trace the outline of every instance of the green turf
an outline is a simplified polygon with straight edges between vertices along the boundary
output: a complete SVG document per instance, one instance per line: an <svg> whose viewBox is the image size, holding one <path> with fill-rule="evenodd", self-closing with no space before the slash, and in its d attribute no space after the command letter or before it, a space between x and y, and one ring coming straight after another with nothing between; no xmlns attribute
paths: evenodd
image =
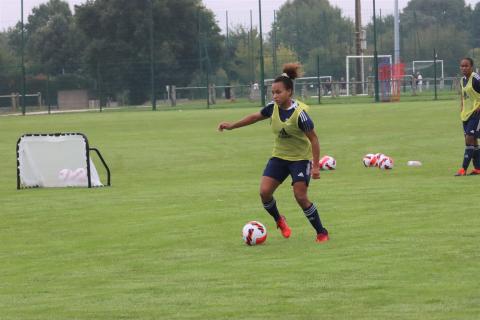
<svg viewBox="0 0 480 320"><path fill-rule="evenodd" d="M231 132L218 133L215 126L222 120L234 120L258 109L195 110L179 112L113 112L0 118L0 161L2 168L0 179L0 319L429 319L477 319L480 313L479 252L480 215L476 203L480 177L452 177L462 160L463 140L456 101L313 106L310 112L316 124L323 153L337 157L337 171L322 173L322 179L311 183L310 194L331 234L331 242L316 245L313 230L294 201L288 182L276 194L281 212L286 215L292 228L291 239L283 239L261 206L258 195L258 182L273 145L268 121ZM49 189L15 190L15 144L20 135L27 132L55 132L59 131L83 132L102 151L113 172L112 187L97 189ZM240 233L245 222L256 218L266 224L269 234L265 245L250 248L242 243ZM361 157L370 152L382 152L394 157L396 166L391 172L362 166ZM424 165L418 168L406 167L407 160L421 160Z"/></svg>

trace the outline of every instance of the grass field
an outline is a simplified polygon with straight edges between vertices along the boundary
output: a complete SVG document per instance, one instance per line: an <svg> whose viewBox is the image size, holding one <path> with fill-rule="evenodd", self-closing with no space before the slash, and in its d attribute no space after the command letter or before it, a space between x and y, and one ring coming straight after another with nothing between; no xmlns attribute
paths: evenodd
<svg viewBox="0 0 480 320"><path fill-rule="evenodd" d="M316 244L313 230L294 201L288 182L276 194L280 211L287 216L293 233L290 239L283 239L259 201L258 182L271 150L273 137L266 122L230 132L218 133L215 126L222 120L236 120L256 108L160 112L134 111L0 118L0 161L3 170L0 179L0 319L402 319L478 319L480 312L480 251L480 216L476 202L480 177L452 177L462 161L463 140L456 101L312 106L310 113L316 124L323 153L337 157L337 171L323 173L320 180L312 182L310 192L331 235L330 243ZM47 189L15 190L15 144L20 135L27 132L60 132L85 132L91 144L101 150L113 171L112 187L96 189ZM256 218L266 224L269 234L265 245L250 248L241 242L241 230L245 222ZM362 167L361 157L368 152L383 152L395 158L396 166L391 172ZM421 160L424 165L418 168L406 167L407 160Z"/></svg>

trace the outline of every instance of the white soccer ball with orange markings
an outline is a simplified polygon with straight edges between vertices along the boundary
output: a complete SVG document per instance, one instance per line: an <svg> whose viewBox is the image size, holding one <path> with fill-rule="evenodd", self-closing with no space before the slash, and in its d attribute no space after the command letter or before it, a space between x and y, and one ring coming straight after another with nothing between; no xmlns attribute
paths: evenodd
<svg viewBox="0 0 480 320"><path fill-rule="evenodd" d="M386 155L382 153L377 153L376 155L375 153L376 163L375 161L375 166L378 167L381 160L386 157Z"/></svg>
<svg viewBox="0 0 480 320"><path fill-rule="evenodd" d="M367 154L363 157L362 161L364 166L367 167L372 167L376 165L377 159L375 154Z"/></svg>
<svg viewBox="0 0 480 320"><path fill-rule="evenodd" d="M387 156L385 156L381 158L378 164L378 167L381 169L386 170L393 169L394 165L394 162L392 158Z"/></svg>
<svg viewBox="0 0 480 320"><path fill-rule="evenodd" d="M327 156L322 157L319 162L319 166L321 170L335 170L336 168L336 160L332 157L327 155Z"/></svg>
<svg viewBox="0 0 480 320"><path fill-rule="evenodd" d="M267 231L265 226L261 223L257 221L249 221L243 228L242 232L243 236L243 240L247 245L251 246L260 244L264 243L267 237Z"/></svg>

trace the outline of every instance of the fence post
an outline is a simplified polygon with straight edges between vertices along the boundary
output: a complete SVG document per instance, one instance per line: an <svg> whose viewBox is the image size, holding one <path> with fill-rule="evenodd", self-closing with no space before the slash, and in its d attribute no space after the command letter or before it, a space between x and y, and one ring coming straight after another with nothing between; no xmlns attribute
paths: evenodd
<svg viewBox="0 0 480 320"><path fill-rule="evenodd" d="M374 97L374 78L370 77L368 77L367 82L367 90L369 97Z"/></svg>
<svg viewBox="0 0 480 320"><path fill-rule="evenodd" d="M332 97L338 97L338 82L333 82L332 85Z"/></svg>
<svg viewBox="0 0 480 320"><path fill-rule="evenodd" d="M46 103L48 107L48 114L51 114L51 110L50 93L50 78L48 74L47 76L47 80L46 95L45 100L46 98Z"/></svg>
<svg viewBox="0 0 480 320"><path fill-rule="evenodd" d="M437 76L436 59L437 57L436 50L434 47L434 100L438 100L437 91Z"/></svg>
<svg viewBox="0 0 480 320"><path fill-rule="evenodd" d="M100 111L102 111L102 83L100 70L99 63L97 60L97 71L96 69L97 77L97 92L99 104Z"/></svg>
<svg viewBox="0 0 480 320"><path fill-rule="evenodd" d="M305 100L306 102L306 99L308 95L307 90L307 86L306 84L302 84L301 91L301 96L304 102Z"/></svg>
<svg viewBox="0 0 480 320"><path fill-rule="evenodd" d="M38 92L37 95L37 100L39 108L43 107L42 106L42 97L41 92Z"/></svg>
<svg viewBox="0 0 480 320"><path fill-rule="evenodd" d="M11 96L11 100L12 110L14 112L17 110L16 99L15 93L11 93L10 98Z"/></svg>
<svg viewBox="0 0 480 320"><path fill-rule="evenodd" d="M171 106L171 107L175 107L176 105L177 100L176 97L176 86L174 85L170 85L172 86L169 86L170 91L169 95Z"/></svg>
<svg viewBox="0 0 480 320"><path fill-rule="evenodd" d="M209 104L213 104L212 105L216 104L216 88L215 84L210 84L209 87Z"/></svg>
<svg viewBox="0 0 480 320"><path fill-rule="evenodd" d="M412 96L416 96L417 94L417 80L415 75L413 75L412 78Z"/></svg>
<svg viewBox="0 0 480 320"><path fill-rule="evenodd" d="M15 93L16 108L19 108L20 106L21 101L20 98L21 97L20 93L16 92L18 93ZM22 105L22 109L23 111L23 107Z"/></svg>
<svg viewBox="0 0 480 320"><path fill-rule="evenodd" d="M321 104L321 90L320 73L320 59L319 55L317 55L317 59L316 63L317 69L317 86L318 100L318 104Z"/></svg>

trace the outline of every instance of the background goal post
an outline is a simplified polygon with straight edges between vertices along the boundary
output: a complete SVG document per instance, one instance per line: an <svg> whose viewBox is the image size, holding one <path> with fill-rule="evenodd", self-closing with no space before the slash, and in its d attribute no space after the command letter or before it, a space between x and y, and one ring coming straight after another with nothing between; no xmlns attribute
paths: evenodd
<svg viewBox="0 0 480 320"><path fill-rule="evenodd" d="M414 75L415 73L431 66L433 66L433 65L435 61L433 60L416 60L412 61L412 71ZM437 58L436 63L439 63L441 67L441 79L444 79L444 61L442 60L438 60Z"/></svg>
<svg viewBox="0 0 480 320"><path fill-rule="evenodd" d="M346 58L346 95L349 96L350 94L350 59L361 59L361 79L356 79L357 83L359 80L362 84L362 90L361 94L366 94L366 85L369 74L366 72L365 63L365 59L372 59L373 61L374 55L347 55ZM392 55L378 55L378 58L387 58L391 66L392 63Z"/></svg>

